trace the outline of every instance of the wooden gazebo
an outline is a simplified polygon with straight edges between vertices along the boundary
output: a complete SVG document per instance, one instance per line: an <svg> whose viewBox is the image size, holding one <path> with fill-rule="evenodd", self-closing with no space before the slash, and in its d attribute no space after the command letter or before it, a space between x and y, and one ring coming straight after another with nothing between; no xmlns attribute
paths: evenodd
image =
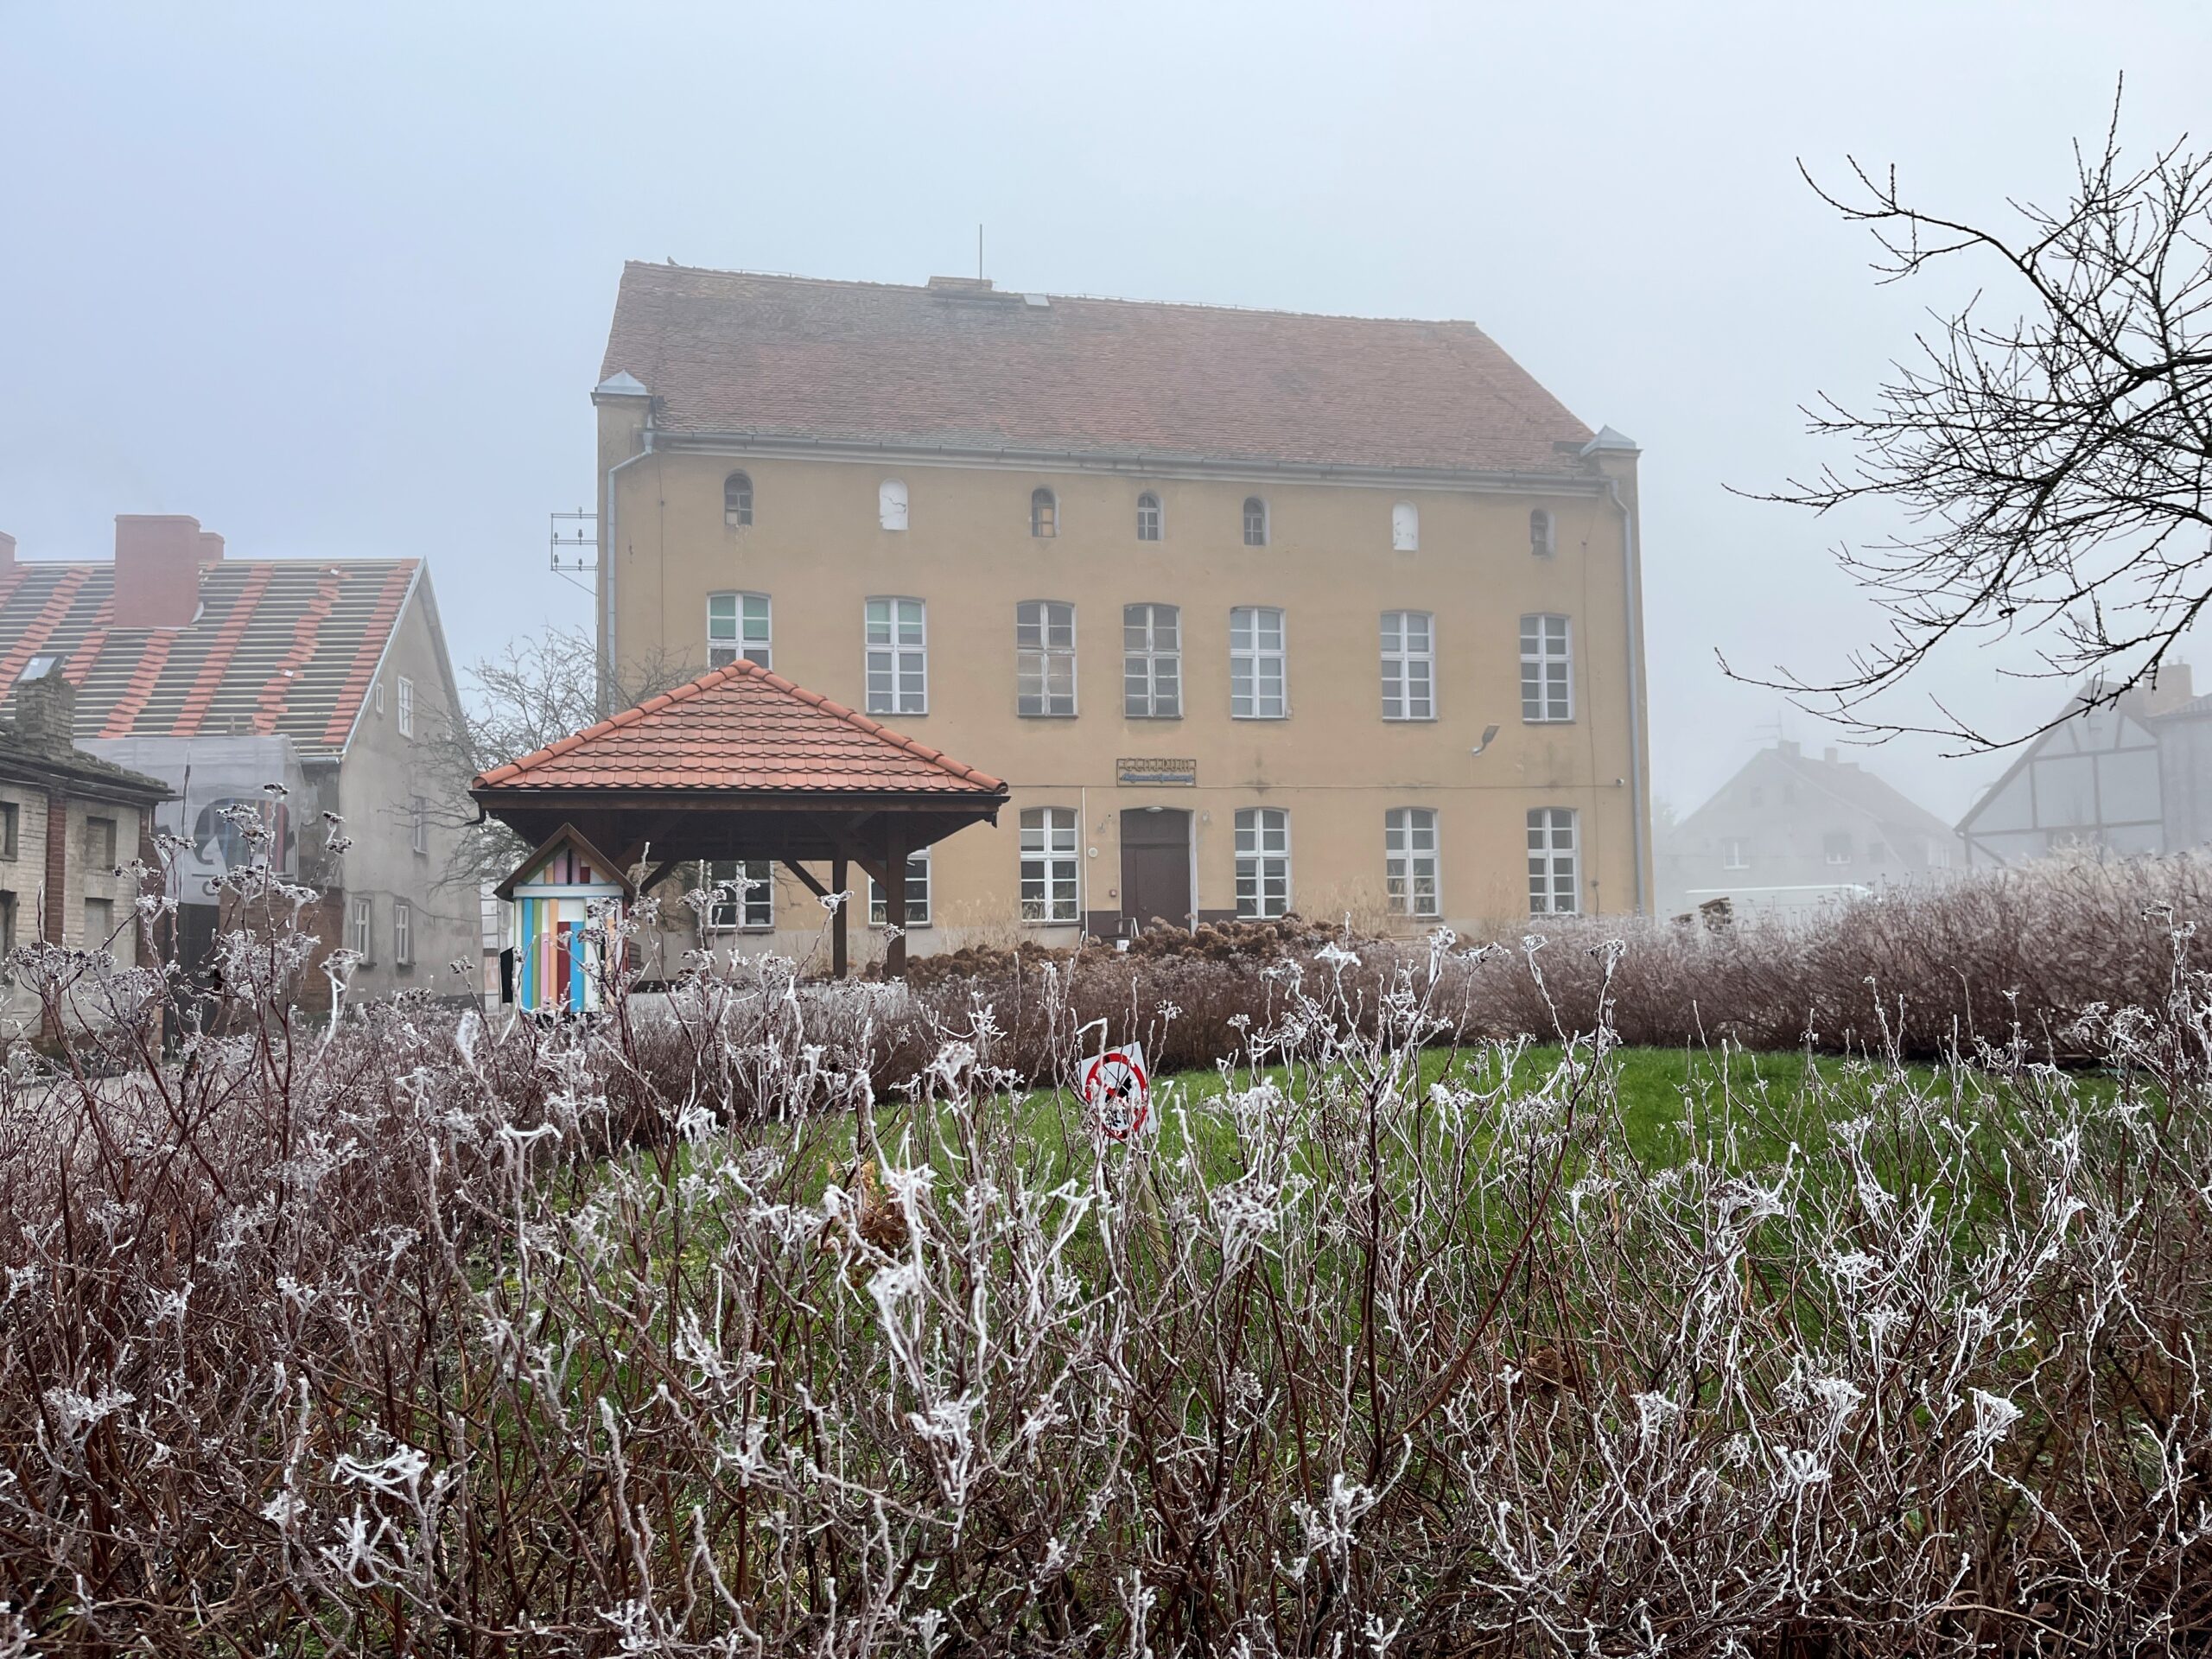
<svg viewBox="0 0 2212 1659"><path fill-rule="evenodd" d="M603 849L620 873L650 864L636 890L648 890L678 864L691 861L777 861L819 896L847 891L849 868L858 867L888 896L903 895L908 856L975 823L993 822L1008 794L1006 784L742 659L476 778L470 791L480 809L542 850L567 831L586 846ZM847 903L832 917L832 973L849 972ZM894 928L887 950L886 973L904 974L905 940ZM828 864L827 888L805 866Z"/></svg>

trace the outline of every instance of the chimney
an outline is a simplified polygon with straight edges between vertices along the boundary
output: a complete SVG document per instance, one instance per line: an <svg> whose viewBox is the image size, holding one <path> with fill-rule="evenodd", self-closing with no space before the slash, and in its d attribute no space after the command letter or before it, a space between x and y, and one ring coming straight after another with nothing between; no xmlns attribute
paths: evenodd
<svg viewBox="0 0 2212 1659"><path fill-rule="evenodd" d="M2159 715L2192 701L2194 696L2192 671L2189 664L2167 663L2158 669L2155 683L2147 688L2144 696L2144 711L2150 715Z"/></svg>
<svg viewBox="0 0 2212 1659"><path fill-rule="evenodd" d="M74 686L57 671L21 683L16 690L15 734L20 742L47 753L65 753L73 747Z"/></svg>
<svg viewBox="0 0 2212 1659"><path fill-rule="evenodd" d="M192 623L199 609L199 572L202 563L221 558L222 537L201 531L196 519L185 515L117 515L113 622L117 628L181 628Z"/></svg>
<svg viewBox="0 0 2212 1659"><path fill-rule="evenodd" d="M1831 766L1839 765L1840 754L1838 747L1831 746L1823 748L1822 758L1825 764Z"/></svg>
<svg viewBox="0 0 2212 1659"><path fill-rule="evenodd" d="M16 538L11 534L0 531L0 569L11 569L16 563Z"/></svg>

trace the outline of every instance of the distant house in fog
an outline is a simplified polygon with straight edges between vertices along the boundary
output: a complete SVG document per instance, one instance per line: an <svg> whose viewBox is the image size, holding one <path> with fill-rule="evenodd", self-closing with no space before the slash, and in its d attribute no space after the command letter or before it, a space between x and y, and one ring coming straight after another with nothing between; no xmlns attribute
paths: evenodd
<svg viewBox="0 0 2212 1659"><path fill-rule="evenodd" d="M2099 848L2126 855L2174 852L2212 842L2212 696L2195 696L2190 668L2177 664L2164 668L2158 685L2130 691L2112 705L2082 711L2051 728L2026 747L1960 822L1967 863L1975 867L2006 866L2072 848Z"/></svg>
<svg viewBox="0 0 2212 1659"><path fill-rule="evenodd" d="M1809 759L1794 741L1758 753L1714 796L1659 839L1657 874L1662 914L1679 914L1724 898L1736 913L1799 908L1953 868L1960 861L1960 838L1951 827L1856 762L1841 760L1834 747Z"/></svg>

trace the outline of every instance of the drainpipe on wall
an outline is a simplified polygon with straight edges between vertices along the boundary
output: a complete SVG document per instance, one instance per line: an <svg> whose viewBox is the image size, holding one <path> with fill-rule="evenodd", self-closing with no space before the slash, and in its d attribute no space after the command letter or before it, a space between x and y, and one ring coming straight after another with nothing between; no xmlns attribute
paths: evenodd
<svg viewBox="0 0 2212 1659"><path fill-rule="evenodd" d="M652 407L648 402L642 429L643 446L639 452L608 467L605 483L602 567L604 599L601 632L601 718L618 711L609 706L618 682L617 589L620 550L618 538L616 474L629 466L654 454L654 430Z"/></svg>

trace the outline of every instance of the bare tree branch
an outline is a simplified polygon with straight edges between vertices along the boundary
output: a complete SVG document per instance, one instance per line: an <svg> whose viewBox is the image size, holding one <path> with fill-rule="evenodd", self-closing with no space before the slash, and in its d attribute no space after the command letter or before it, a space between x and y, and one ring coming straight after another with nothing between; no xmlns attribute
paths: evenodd
<svg viewBox="0 0 2212 1659"><path fill-rule="evenodd" d="M2076 152L2073 196L2057 211L2013 201L2020 223L2008 234L1926 210L1904 199L1893 170L1878 176L1853 160L1849 194L1807 182L1848 221L1868 226L1881 251L1872 267L1885 283L1919 276L1938 262L1968 256L1994 262L2020 309L2007 321L1989 320L1999 302L1985 292L1936 323L1863 413L1824 397L1806 413L1811 432L1849 443L1856 458L1760 498L1825 512L1868 500L1902 509L1913 531L1874 543L1836 549L1837 562L1887 613L1883 637L1850 653L1845 672L1822 680L1777 668L1770 677L1732 676L1789 692L1800 706L1870 737L1931 732L1976 751L2022 742L2084 708L2110 704L2157 676L2212 595L2212 158L2175 144L2134 169L2121 160L2118 98L2100 153ZM2082 697L2032 730L1992 733L1932 698L1933 721L1897 722L1878 702L1954 648L2017 635L2033 640L2039 666L2010 672L2082 683Z"/></svg>

